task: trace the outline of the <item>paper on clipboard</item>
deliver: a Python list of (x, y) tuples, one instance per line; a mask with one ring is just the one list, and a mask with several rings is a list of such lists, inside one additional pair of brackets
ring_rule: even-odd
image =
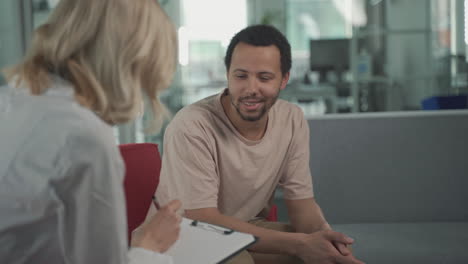
[(182, 264), (188, 263), (192, 264), (209, 264), (222, 263), (252, 244), (257, 240), (253, 235), (234, 231), (218, 226), (183, 218), (181, 224), (180, 236), (178, 240), (165, 254), (172, 256), (175, 264)]

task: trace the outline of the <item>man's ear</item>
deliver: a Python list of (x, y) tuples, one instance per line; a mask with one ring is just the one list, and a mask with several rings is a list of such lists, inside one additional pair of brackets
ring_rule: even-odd
[(290, 76), (290, 72), (288, 72), (284, 74), (282, 78), (280, 90), (286, 89), (285, 88), (289, 80)]

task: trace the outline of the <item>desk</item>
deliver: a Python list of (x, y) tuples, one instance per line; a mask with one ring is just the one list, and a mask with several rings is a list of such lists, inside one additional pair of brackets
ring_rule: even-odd
[(337, 94), (336, 87), (330, 84), (322, 84), (314, 85), (295, 82), (287, 85), (285, 89), (281, 92), (280, 97), (285, 100), (292, 102), (323, 100), (326, 102), (329, 107), (328, 112), (335, 113), (337, 112)]

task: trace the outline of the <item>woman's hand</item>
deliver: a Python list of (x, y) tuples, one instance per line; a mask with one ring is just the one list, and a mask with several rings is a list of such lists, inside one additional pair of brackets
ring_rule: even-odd
[(177, 240), (179, 236), (181, 217), (176, 212), (181, 206), (181, 202), (178, 200), (173, 200), (165, 206), (161, 208), (155, 215), (146, 221), (132, 232), (131, 247), (139, 247), (158, 252), (163, 253), (169, 249)]

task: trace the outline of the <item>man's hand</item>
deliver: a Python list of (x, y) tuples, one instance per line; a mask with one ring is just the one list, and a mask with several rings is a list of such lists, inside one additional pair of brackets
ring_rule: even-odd
[(306, 264), (313, 264), (317, 263), (324, 264), (333, 264), (337, 263), (344, 264), (364, 264), (355, 258), (345, 246), (351, 244), (355, 241), (341, 233), (329, 230), (320, 231), (310, 234), (302, 234), (301, 244), (298, 248), (297, 256), (301, 258)]
[[(350, 255), (352, 252), (350, 248), (349, 247), (350, 244), (343, 243), (337, 242), (333, 242), (333, 244), (338, 251), (344, 256)], [(325, 221), (320, 230), (321, 231), (332, 230), (331, 226), (326, 222)]]
[(351, 251), (347, 244), (337, 242), (333, 242), (333, 244), (338, 251), (344, 256), (346, 256), (351, 254)]
[(160, 209), (155, 215), (146, 221), (132, 232), (131, 247), (139, 247), (158, 252), (163, 253), (169, 249), (177, 240), (179, 236), (181, 217), (176, 212), (181, 206), (181, 202), (177, 200), (173, 200), (165, 206)]

